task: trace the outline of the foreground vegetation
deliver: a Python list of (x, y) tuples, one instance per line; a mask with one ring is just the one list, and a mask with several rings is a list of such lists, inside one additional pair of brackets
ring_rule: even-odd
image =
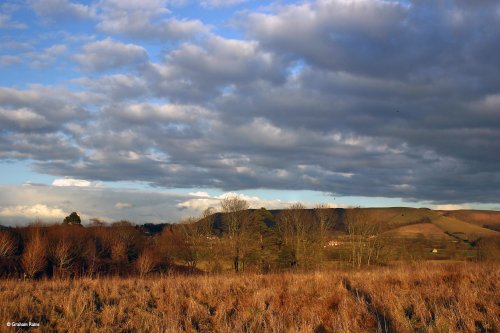
[(500, 327), (500, 296), (499, 292), (500, 266), (496, 263), (426, 263), (421, 264), (348, 270), (333, 270), (302, 273), (242, 274), (229, 273), (213, 275), (185, 276), (180, 275), (154, 276), (145, 279), (129, 278), (25, 280), (4, 280), (0, 286), (0, 321), (3, 331), (16, 330), (5, 326), (7, 322), (33, 322), (41, 325), (31, 328), (32, 332), (60, 331), (105, 332), (362, 332), (497, 332)]

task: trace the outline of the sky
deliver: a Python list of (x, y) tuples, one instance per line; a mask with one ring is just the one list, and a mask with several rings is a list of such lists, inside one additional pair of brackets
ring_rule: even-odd
[(93, 217), (109, 221), (125, 219), (138, 223), (174, 222), (188, 216), (197, 216), (205, 207), (218, 207), (220, 199), (235, 194), (248, 201), (252, 207), (282, 208), (299, 201), (309, 206), (324, 202), (334, 207), (360, 206), (365, 207), (401, 206), (446, 209), (500, 209), (500, 5), (498, 1), (436, 0), (395, 1), (368, 0), (253, 1), (249, 0), (100, 0), (90, 1), (56, 0), (3, 0), (0, 5), (0, 224), (23, 224), (34, 220), (59, 221), (75, 210), (87, 221)]

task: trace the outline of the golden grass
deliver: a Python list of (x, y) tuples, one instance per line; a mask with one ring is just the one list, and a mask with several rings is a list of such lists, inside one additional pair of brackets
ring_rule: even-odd
[(385, 233), (387, 235), (393, 235), (395, 234), (399, 236), (414, 237), (421, 235), (432, 238), (443, 238), (450, 239), (451, 236), (445, 234), (443, 230), (439, 228), (435, 225), (431, 223), (419, 223), (417, 224), (413, 224), (393, 229)]
[(490, 225), (500, 225), (500, 211), (488, 211), (466, 210), (457, 210), (455, 211), (448, 211), (442, 212), (443, 215), (452, 217), (477, 225), (481, 226)]
[(1, 331), (7, 330), (6, 322), (39, 322), (41, 326), (30, 330), (34, 332), (60, 331), (77, 332), (385, 332), (495, 332), (500, 326), (500, 296), (499, 291), (500, 267), (499, 263), (486, 264), (466, 263), (441, 265), (425, 264), (418, 265), (370, 269), (357, 272), (341, 271), (327, 271), (302, 273), (196, 276), (173, 276), (132, 279), (109, 278), (101, 279), (24, 281), (6, 280), (0, 284), (0, 315)]
[(440, 216), (432, 220), (432, 223), (444, 231), (456, 236), (457, 237), (466, 240), (474, 240), (482, 236), (492, 236), (499, 235), (500, 233), (493, 230), (488, 229), (456, 219), (457, 218), (442, 216)]

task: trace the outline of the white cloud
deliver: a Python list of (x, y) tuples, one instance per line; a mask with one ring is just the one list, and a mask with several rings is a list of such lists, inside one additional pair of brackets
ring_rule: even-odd
[(129, 203), (119, 202), (115, 204), (115, 208), (120, 209), (132, 208), (131, 207), (133, 206)]
[(42, 204), (36, 204), (31, 206), (27, 205), (23, 205), (9, 206), (0, 208), (0, 216), (10, 218), (25, 218), (33, 220), (37, 218), (44, 219), (57, 219), (64, 218), (67, 214), (59, 208), (52, 207)]
[(189, 193), (189, 195), (197, 197), (210, 197), (210, 196), (207, 192), (197, 191), (198, 192), (193, 192)]
[(139, 104), (132, 104), (112, 110), (115, 114), (115, 116), (132, 121), (170, 121), (187, 121), (185, 122), (196, 121), (202, 119), (206, 119), (210, 117), (210, 112), (202, 107), (198, 106), (184, 105), (178, 105), (168, 104), (162, 105), (147, 103), (141, 103)]
[(458, 210), (467, 209), (469, 208), (468, 205), (464, 204), (442, 204), (438, 205), (434, 205), (434, 210)]
[[(278, 199), (270, 200), (260, 198), (256, 196), (250, 196), (235, 192), (227, 192), (217, 196), (209, 196), (209, 194), (205, 192), (194, 192), (188, 194), (196, 198), (189, 199), (177, 204), (177, 208), (186, 209), (188, 208), (200, 212), (210, 207), (219, 209), (221, 200), (226, 198), (235, 196), (242, 200), (246, 201), (252, 209), (257, 209), (264, 207), (267, 209), (282, 209), (286, 208), (292, 204), (296, 203), (296, 201), (283, 201)], [(314, 207), (318, 203), (310, 202), (305, 202), (304, 205), (310, 208)], [(331, 208), (340, 207), (339, 205), (332, 203), (327, 203)]]
[(102, 187), (102, 183), (98, 182), (92, 182), (87, 180), (79, 179), (67, 178), (63, 178), (61, 179), (56, 179), (52, 182), (52, 186), (60, 186), (65, 187), (63, 186), (83, 187)]

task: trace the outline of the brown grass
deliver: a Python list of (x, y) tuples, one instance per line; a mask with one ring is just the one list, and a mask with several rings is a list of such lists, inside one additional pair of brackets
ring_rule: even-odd
[(59, 331), (80, 332), (348, 332), (496, 332), (500, 327), (500, 296), (499, 292), (500, 268), (499, 263), (484, 264), (466, 263), (437, 265), (426, 263), (421, 265), (380, 268), (355, 272), (337, 271), (259, 275), (169, 276), (146, 279), (122, 279), (118, 278), (96, 279), (28, 281), (5, 280), (0, 285), (0, 331), (7, 330), (6, 322), (40, 322), (40, 328), (32, 328), (33, 332)]
[(431, 223), (419, 223), (417, 224), (413, 224), (397, 228), (386, 232), (387, 235), (391, 235), (396, 234), (399, 236), (414, 237), (421, 235), (432, 238), (439, 238), (454, 239), (449, 236), (442, 230), (433, 224)]
[(481, 227), (476, 225), (465, 222), (452, 217), (440, 216), (437, 218), (432, 220), (432, 223), (444, 231), (455, 236), (464, 240), (475, 240), (480, 237), (484, 237), (493, 236), (499, 235), (499, 232)]

